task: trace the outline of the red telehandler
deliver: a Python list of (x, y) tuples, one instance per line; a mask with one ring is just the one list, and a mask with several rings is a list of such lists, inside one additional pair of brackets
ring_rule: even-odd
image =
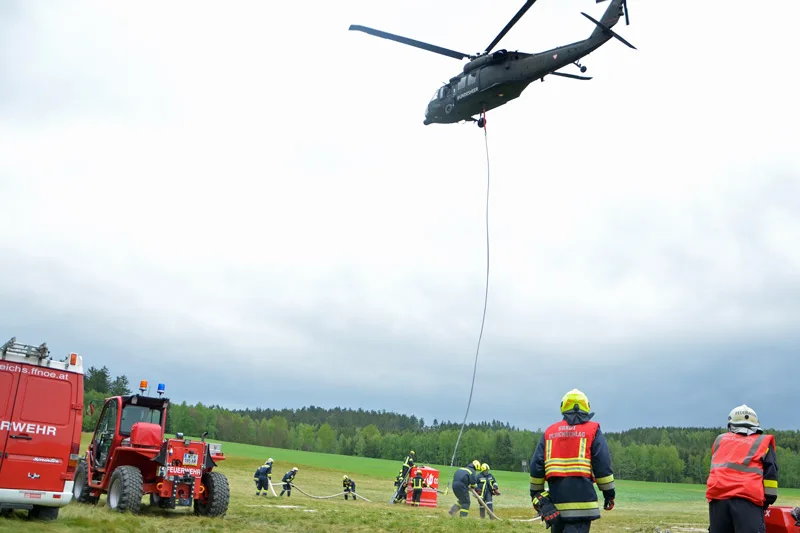
[(163, 384), (158, 385), (158, 397), (144, 395), (148, 381), (141, 381), (139, 394), (107, 398), (85, 457), (80, 460), (74, 477), (73, 498), (80, 503), (96, 504), (102, 494), (107, 494), (107, 503), (110, 509), (139, 513), (143, 495), (150, 495), (150, 504), (166, 509), (193, 505), (195, 514), (214, 517), (222, 516), (227, 512), (230, 495), (227, 479), (223, 473), (212, 471), (218, 462), (225, 459), (219, 444), (205, 442), (206, 431), (200, 441), (185, 440), (180, 432), (172, 439), (164, 439), (169, 399), (161, 396), (166, 391)]

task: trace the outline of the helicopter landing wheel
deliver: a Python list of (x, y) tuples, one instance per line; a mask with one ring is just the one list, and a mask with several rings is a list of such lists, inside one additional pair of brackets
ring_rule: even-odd
[(482, 117), (477, 120), (477, 125), (479, 128), (483, 128), (485, 125), (485, 119), (486, 118)]
[(580, 69), (581, 72), (584, 73), (586, 72), (587, 68), (586, 66), (581, 66)]

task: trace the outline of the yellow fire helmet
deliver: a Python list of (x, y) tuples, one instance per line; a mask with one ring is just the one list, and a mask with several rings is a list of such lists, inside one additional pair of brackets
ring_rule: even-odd
[(590, 404), (588, 398), (584, 393), (577, 389), (572, 389), (563, 396), (561, 401), (560, 408), (562, 414), (571, 411), (581, 411), (588, 414), (590, 410)]
[(488, 464), (487, 463), (483, 463), (481, 466), (481, 470), (484, 471), (484, 472), (489, 470), (490, 469)]
[(475, 469), (475, 470), (479, 471), (481, 469), (481, 465), (480, 461), (476, 460), (473, 460), (472, 464)]
[(343, 480), (347, 480), (348, 478), (347, 474), (346, 476), (345, 474), (343, 477)]

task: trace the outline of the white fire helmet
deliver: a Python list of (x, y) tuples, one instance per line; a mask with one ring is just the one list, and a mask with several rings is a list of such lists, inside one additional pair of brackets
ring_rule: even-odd
[(745, 404), (736, 407), (729, 413), (727, 426), (729, 431), (735, 433), (747, 434), (760, 433), (762, 430), (759, 424), (758, 416), (754, 410)]

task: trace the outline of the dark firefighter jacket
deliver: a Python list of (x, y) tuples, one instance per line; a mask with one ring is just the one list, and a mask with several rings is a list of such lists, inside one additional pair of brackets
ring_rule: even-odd
[(465, 467), (461, 467), (454, 473), (453, 480), (453, 486), (457, 483), (463, 484), (466, 487), (473, 487), (477, 485), (477, 474), (472, 464), (469, 464)]
[(415, 490), (419, 489), (420, 491), (424, 487), (428, 486), (423, 477), (419, 472), (412, 479), (412, 488)]
[(478, 475), (478, 480), (477, 489), (481, 498), (485, 501), (491, 496), (493, 490), (497, 490), (498, 488), (496, 481), (493, 475), (489, 472), (485, 472)]
[[(595, 482), (606, 498), (613, 499), (615, 495), (615, 487), (610, 455), (606, 439), (597, 425), (590, 447), (591, 475), (581, 476), (566, 476), (550, 475), (547, 480), (550, 499), (561, 513), (561, 517), (566, 521), (594, 520), (600, 517), (600, 507), (594, 486)], [(553, 424), (547, 429), (539, 442), (530, 462), (530, 489), (531, 497), (544, 490), (545, 476), (545, 443), (549, 433), (558, 424)], [(576, 426), (575, 430), (566, 433), (583, 433), (581, 425), (590, 421), (595, 413), (568, 412), (564, 414), (564, 422), (559, 423), (563, 425)], [(580, 442), (579, 447), (583, 448), (585, 442)], [(551, 437), (560, 437), (551, 433)]]
[(350, 491), (355, 492), (356, 483), (351, 479), (349, 478), (344, 480), (343, 481), (343, 490), (346, 492)]
[(259, 479), (266, 481), (269, 472), (268, 471), (267, 466), (263, 465), (259, 467), (258, 467), (256, 471), (255, 470), (254, 478)]
[(291, 470), (284, 474), (284, 475), (282, 479), (282, 482), (290, 482), (294, 479), (296, 472), (296, 471)]

